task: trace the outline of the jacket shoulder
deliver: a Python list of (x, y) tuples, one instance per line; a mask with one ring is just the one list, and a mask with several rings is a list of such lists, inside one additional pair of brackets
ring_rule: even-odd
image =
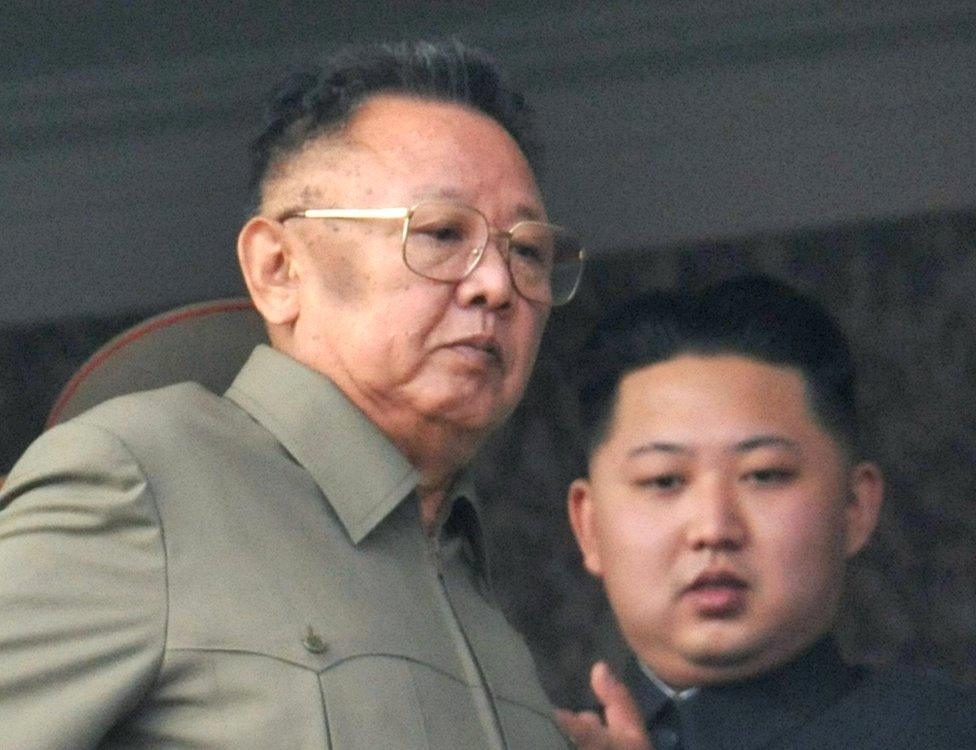
[(121, 436), (132, 430), (139, 430), (148, 425), (176, 427), (184, 423), (224, 417), (235, 411), (235, 407), (226, 399), (208, 390), (198, 383), (184, 382), (152, 390), (133, 393), (113, 398), (86, 411), (68, 421), (97, 426)]
[(823, 747), (853, 747), (892, 750), (923, 747), (932, 750), (946, 750), (976, 746), (976, 689), (954, 683), (938, 675), (922, 674), (900, 668), (886, 668), (879, 670), (864, 670), (854, 689), (822, 716), (813, 729)]

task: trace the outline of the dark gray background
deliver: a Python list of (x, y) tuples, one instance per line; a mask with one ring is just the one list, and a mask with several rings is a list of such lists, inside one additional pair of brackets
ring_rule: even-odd
[(538, 110), (550, 164), (544, 182), (553, 217), (581, 228), (595, 253), (654, 247), (972, 206), (976, 188), (976, 13), (974, 2), (707, 2), (507, 3), (76, 3), (7, 1), (0, 12), (0, 222), (5, 263), (0, 286), (0, 326), (157, 307), (240, 288), (231, 255), (244, 204), (245, 148), (260, 126), (260, 98), (285, 69), (327, 53), (344, 41), (455, 33), (496, 52)]
[(889, 474), (889, 502), (877, 541), (852, 572), (850, 615), (842, 627), (847, 650), (860, 658), (937, 667), (976, 681), (976, 485), (975, 308), (976, 282), (976, 2), (661, 2), (564, 3), (540, 0), (534, 3), (5, 3), (0, 11), (0, 471), (7, 470), (39, 426), (59, 386), (96, 346), (139, 317), (188, 301), (241, 293), (232, 247), (245, 208), (246, 145), (260, 128), (260, 100), (285, 69), (328, 53), (343, 42), (453, 34), (494, 51), (535, 105), (549, 160), (542, 180), (553, 218), (580, 230), (596, 258), (579, 302), (555, 316), (525, 405), (477, 465), (489, 506), (499, 595), (534, 647), (548, 687), (560, 703), (583, 700), (583, 665), (597, 654), (621, 652), (598, 590), (581, 574), (562, 514), (562, 494), (582, 463), (574, 435), (575, 411), (564, 379), (572, 370), (572, 348), (605, 305), (652, 286), (685, 287), (751, 269), (766, 270), (819, 296), (841, 320), (856, 344), (864, 376), (861, 390), (875, 453)]

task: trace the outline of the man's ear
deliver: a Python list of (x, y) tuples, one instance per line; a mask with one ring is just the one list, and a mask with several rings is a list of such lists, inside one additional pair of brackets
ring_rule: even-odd
[(571, 527), (582, 555), (584, 567), (594, 576), (601, 577), (603, 571), (601, 558), (597, 541), (594, 499), (590, 482), (584, 478), (580, 478), (573, 481), (569, 488), (567, 501), (568, 513)]
[(850, 493), (845, 511), (847, 516), (845, 549), (848, 557), (853, 556), (865, 546), (877, 524), (883, 496), (883, 477), (880, 468), (872, 462), (861, 462), (852, 467), (850, 477)]
[(246, 223), (239, 233), (237, 247), (239, 261), (249, 293), (258, 311), (269, 324), (278, 325), (289, 324), (297, 318), (299, 310), (299, 286), (295, 259), (281, 223), (262, 216), (254, 216)]

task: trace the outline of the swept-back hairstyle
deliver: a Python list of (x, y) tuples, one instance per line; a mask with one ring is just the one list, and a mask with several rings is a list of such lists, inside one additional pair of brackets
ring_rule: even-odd
[(341, 133), (358, 107), (370, 96), (381, 93), (395, 93), (467, 105), (494, 119), (512, 136), (534, 169), (538, 171), (542, 153), (531, 132), (531, 112), (520, 93), (509, 87), (496, 63), (486, 52), (454, 40), (435, 42), (424, 41), (346, 46), (324, 61), (321, 66), (293, 73), (274, 90), (268, 104), (265, 128), (251, 146), (252, 163), (250, 186), (253, 203), (257, 205), (262, 185), (286, 159), (310, 140), (322, 135)]
[(855, 393), (855, 370), (847, 342), (840, 328), (821, 305), (784, 284), (762, 275), (740, 277), (708, 288), (697, 294), (652, 293), (626, 302), (607, 315), (596, 327), (584, 348), (578, 373), (578, 390), (582, 426), (588, 455), (601, 443), (612, 418), (619, 381), (629, 372), (685, 354), (708, 355), (736, 354), (778, 366), (796, 368), (805, 380), (809, 402), (816, 419), (853, 456), (859, 450), (858, 421)]

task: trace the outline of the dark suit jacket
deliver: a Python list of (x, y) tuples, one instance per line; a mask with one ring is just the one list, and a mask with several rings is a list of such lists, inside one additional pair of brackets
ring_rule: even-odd
[(912, 748), (928, 750), (967, 750), (976, 748), (976, 692), (938, 679), (896, 671), (873, 671), (844, 664), (831, 639), (826, 638), (786, 666), (751, 681), (704, 688), (669, 708), (669, 700), (634, 663), (626, 678), (647, 719), (656, 750), (669, 750), (668, 712), (676, 710), (681, 750), (854, 750), (898, 750)]

